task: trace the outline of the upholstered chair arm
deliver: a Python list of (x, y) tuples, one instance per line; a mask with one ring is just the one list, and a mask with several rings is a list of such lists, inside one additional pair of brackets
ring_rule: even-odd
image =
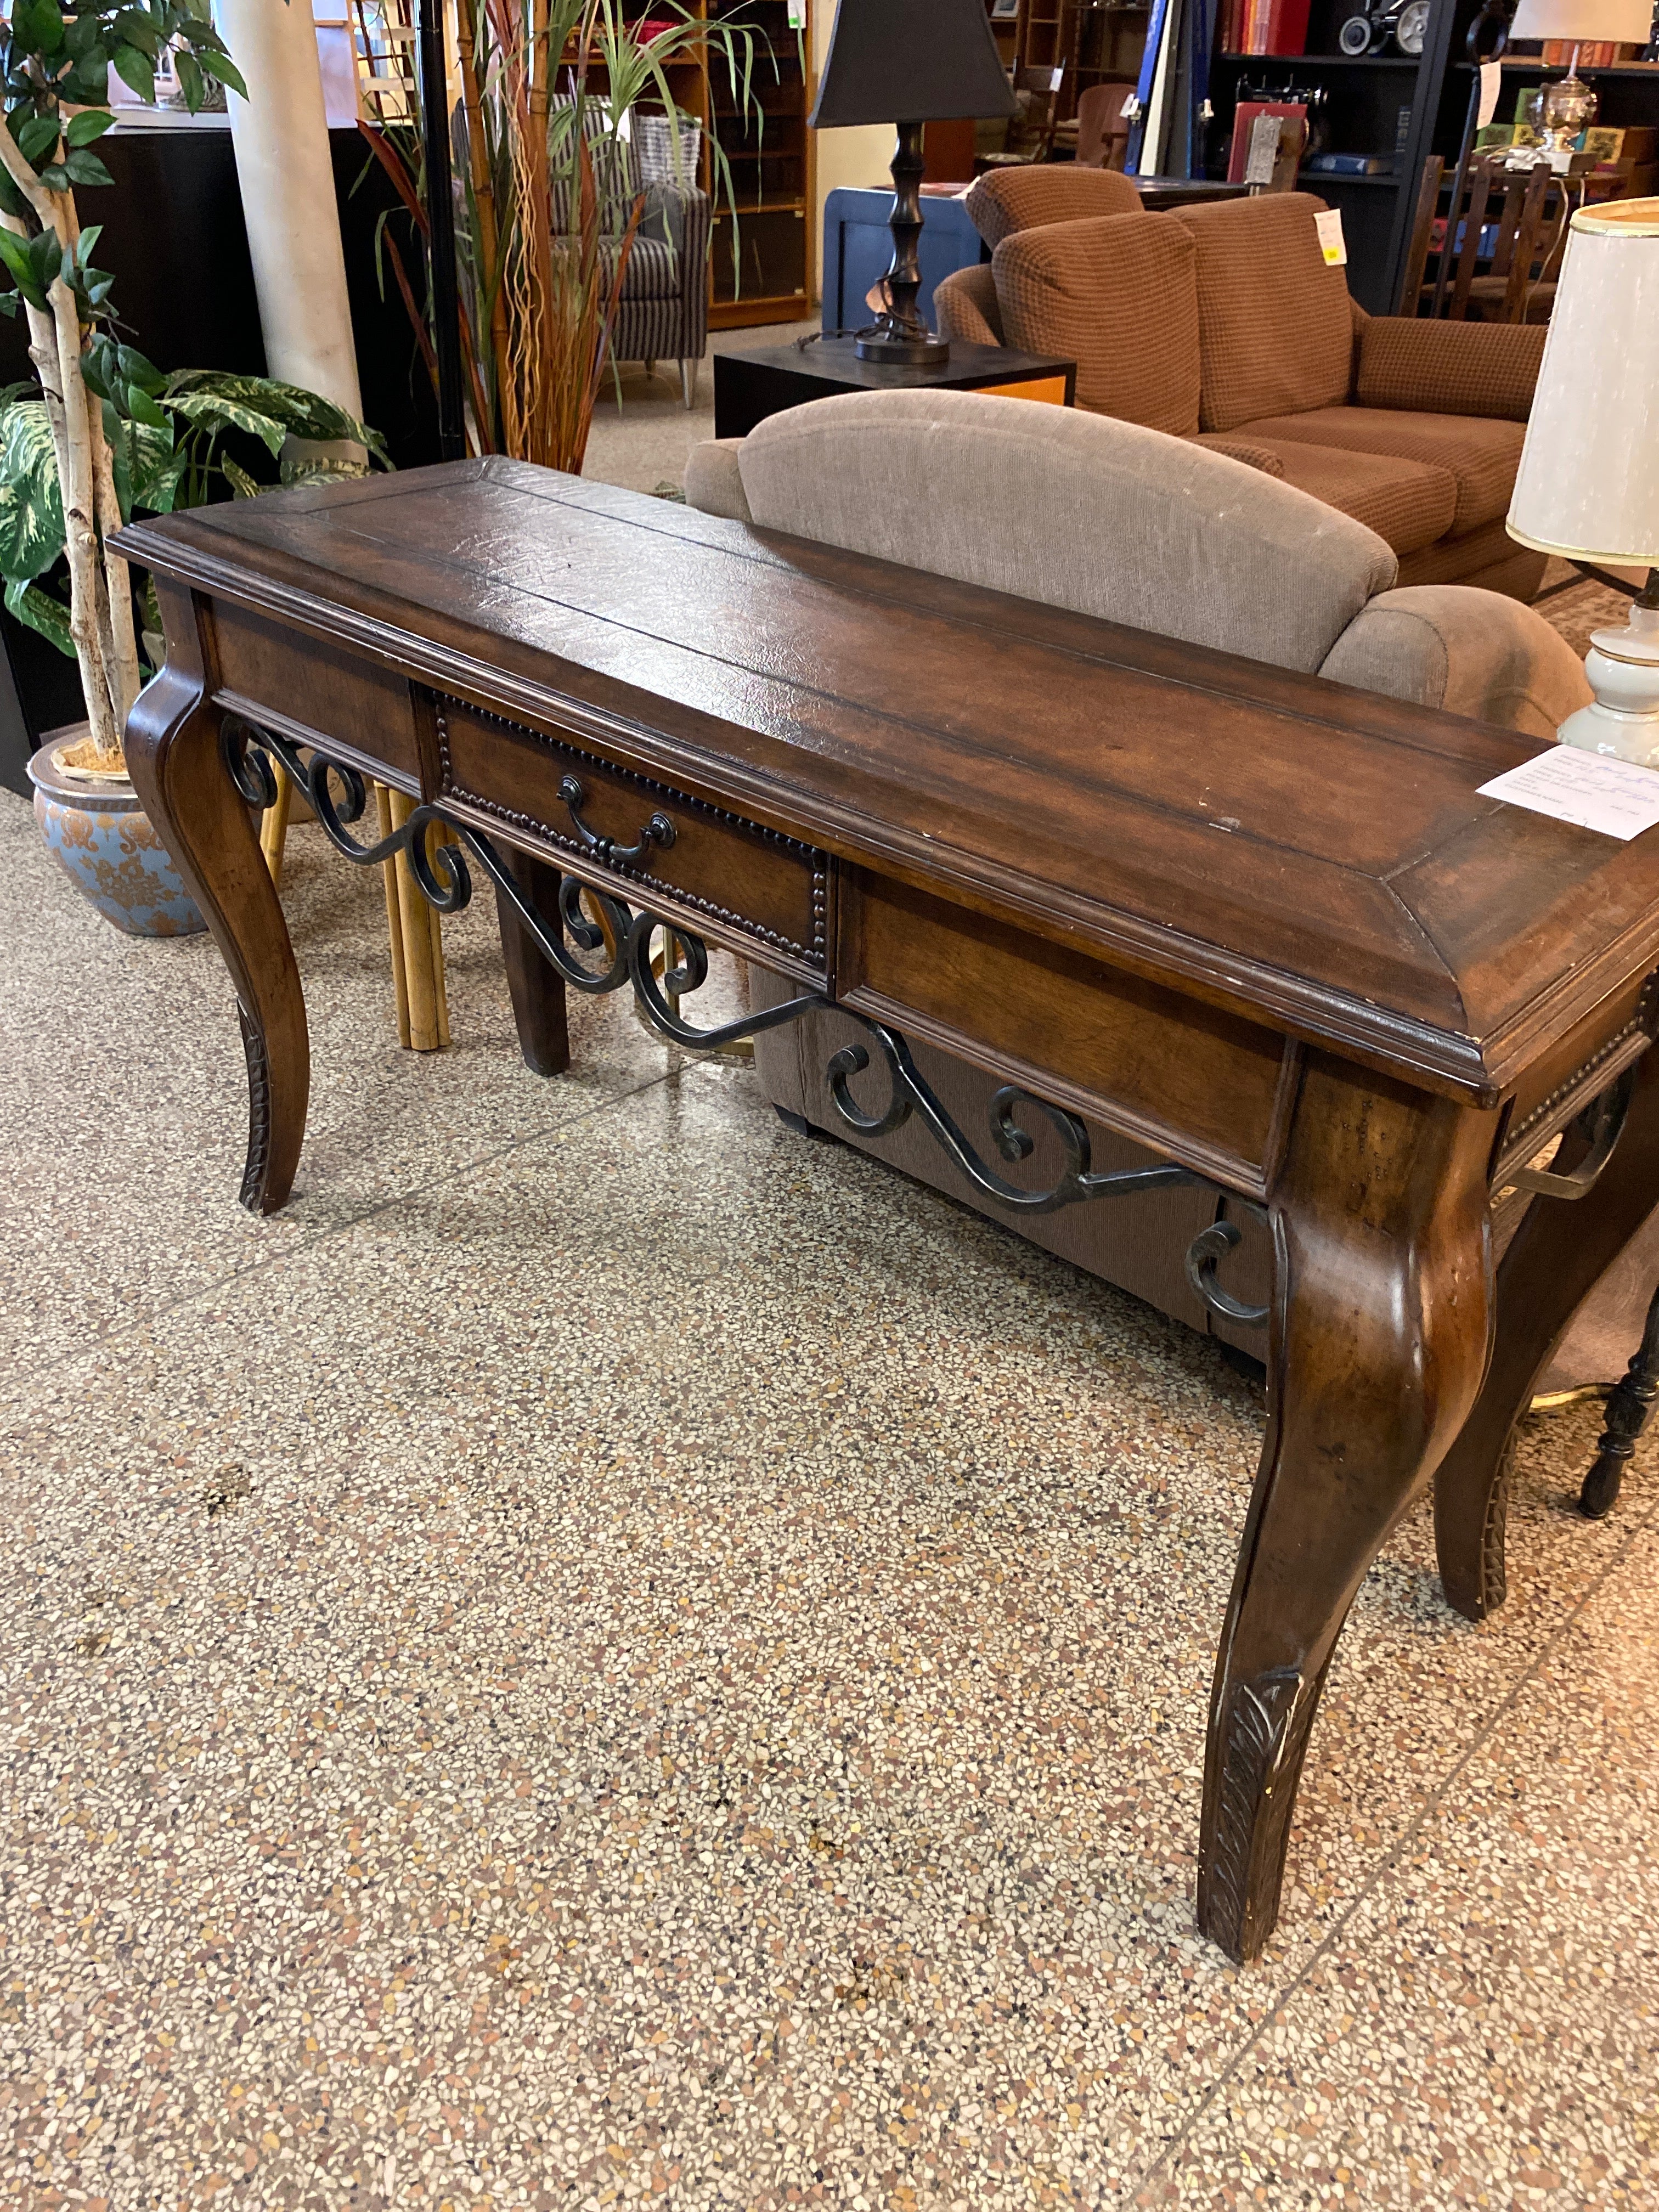
[(678, 313), (669, 308), (670, 320), (662, 320), (653, 307), (649, 331), (633, 339), (653, 356), (697, 361), (706, 353), (708, 330), (708, 290), (707, 265), (712, 210), (708, 196), (695, 185), (665, 180), (651, 183), (644, 191), (638, 235), (665, 243), (673, 253), (678, 297)]
[(1537, 611), (1501, 594), (1465, 586), (1437, 585), (1394, 588), (1376, 595), (1346, 627), (1320, 667), (1320, 675), (1370, 691), (1496, 724), (1543, 742), (1553, 738), (1559, 724), (1592, 697), (1582, 660)]
[(678, 255), (688, 252), (696, 255), (699, 238), (706, 244), (709, 225), (708, 196), (693, 185), (657, 180), (644, 189), (639, 228), (641, 234), (654, 237), (669, 244)]
[(739, 458), (744, 441), (741, 438), (704, 441), (691, 449), (683, 479), (687, 505), (699, 511), (744, 522), (753, 521), (739, 469)]
[(992, 266), (983, 262), (957, 270), (937, 286), (933, 295), (934, 313), (939, 335), (950, 340), (990, 345), (1006, 343)]
[(1355, 398), (1361, 406), (1525, 421), (1528, 414), (1547, 335), (1545, 326), (1454, 322), (1390, 316), (1370, 318), (1359, 331)]

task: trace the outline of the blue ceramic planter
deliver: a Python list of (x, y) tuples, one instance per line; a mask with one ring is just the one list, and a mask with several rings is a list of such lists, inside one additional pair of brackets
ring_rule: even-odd
[(113, 926), (133, 935), (162, 937), (198, 933), (206, 927), (171, 859), (161, 845), (130, 784), (85, 785), (65, 779), (51, 757), (66, 733), (56, 732), (27, 763), (34, 790), (34, 812), (45, 842), (79, 891)]

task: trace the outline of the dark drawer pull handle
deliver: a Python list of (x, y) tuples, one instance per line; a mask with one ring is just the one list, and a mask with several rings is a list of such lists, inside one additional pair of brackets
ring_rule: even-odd
[(632, 866), (647, 860), (653, 844), (665, 849), (674, 844), (677, 832), (672, 820), (660, 811), (653, 813), (632, 846), (618, 846), (613, 838), (599, 835), (582, 821), (578, 811), (585, 800), (584, 787), (575, 775), (568, 774), (562, 780), (559, 794), (569, 808), (573, 830), (585, 849), (603, 862)]

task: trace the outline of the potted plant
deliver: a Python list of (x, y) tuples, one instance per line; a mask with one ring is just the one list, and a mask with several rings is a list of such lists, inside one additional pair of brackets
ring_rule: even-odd
[(376, 437), (322, 398), (269, 380), (190, 371), (164, 374), (125, 339), (111, 301), (113, 278), (94, 264), (99, 227), (81, 228), (76, 191), (112, 181), (93, 148), (115, 119), (107, 100), (111, 69), (143, 100), (155, 101), (156, 64), (167, 53), (186, 106), (199, 110), (213, 85), (246, 90), (209, 16), (209, 0), (17, 0), (0, 28), (0, 312), (26, 316), (36, 381), (0, 393), (0, 569), (8, 609), (77, 661), (88, 726), (29, 763), (43, 833), (76, 883), (112, 921), (139, 933), (172, 934), (202, 924), (126, 781), (120, 732), (160, 647), (143, 629), (133, 576), (109, 541), (136, 508), (164, 513), (217, 496), (255, 494), (289, 438), (351, 441), (384, 459)]
[[(630, 118), (645, 106), (664, 119), (675, 183), (696, 185), (697, 124), (678, 108), (670, 71), (694, 58), (719, 56), (734, 100), (760, 113), (752, 89), (757, 52), (772, 57), (765, 31), (738, 21), (711, 21), (676, 0), (659, 0), (635, 21), (624, 13), (623, 0), (458, 0), (458, 43), (462, 100), (456, 122), (459, 337), (468, 444), (474, 453), (501, 453), (579, 474), (645, 198), (628, 191)], [(422, 246), (427, 232), (420, 133), (413, 125), (360, 125), (401, 196)], [(435, 385), (437, 361), (429, 328), (430, 297), (420, 303), (394, 238), (381, 242)], [(717, 141), (709, 140), (712, 180), (735, 215), (738, 203), (729, 164)]]

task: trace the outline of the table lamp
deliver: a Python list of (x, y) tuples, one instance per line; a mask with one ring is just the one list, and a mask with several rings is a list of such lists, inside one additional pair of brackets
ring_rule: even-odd
[(984, 0), (839, 0), (827, 60), (810, 125), (818, 128), (897, 122), (897, 146), (890, 166), (895, 195), (890, 222), (894, 250), (884, 287), (888, 305), (871, 329), (858, 333), (856, 352), (861, 359), (898, 365), (939, 365), (949, 359), (949, 345), (933, 334), (917, 312), (924, 125), (927, 121), (1012, 115), (1016, 100), (1000, 58)]
[(1627, 624), (1595, 630), (1585, 668), (1596, 699), (1560, 726), (1561, 742), (1659, 768), (1659, 198), (1581, 207), (1573, 216), (1507, 524), (1509, 533), (1522, 544), (1583, 566), (1649, 567), (1647, 586), (1635, 599)]
[(1540, 123), (1544, 139), (1537, 158), (1565, 171), (1574, 139), (1595, 119), (1598, 104), (1595, 92), (1577, 76), (1578, 46), (1585, 43), (1613, 42), (1644, 46), (1650, 36), (1653, 17), (1652, 0), (1521, 0), (1508, 33), (1510, 48), (1517, 39), (1571, 42), (1573, 51), (1567, 76), (1544, 88)]

